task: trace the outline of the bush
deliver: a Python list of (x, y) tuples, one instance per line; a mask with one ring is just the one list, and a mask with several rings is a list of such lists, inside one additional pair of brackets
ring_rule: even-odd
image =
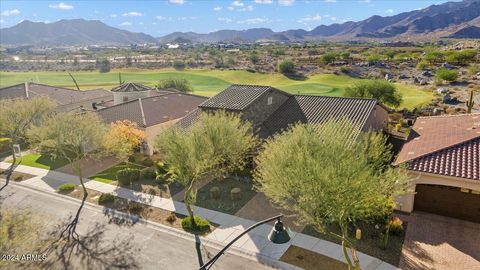
[(209, 221), (198, 216), (194, 216), (195, 225), (197, 226), (193, 227), (192, 226), (191, 217), (189, 216), (184, 218), (183, 218), (181, 222), (182, 228), (186, 231), (194, 233), (205, 233), (210, 231), (211, 223), (210, 225)]
[(418, 63), (416, 66), (417, 69), (419, 70), (423, 70), (427, 69), (430, 65), (429, 62), (425, 61), (427, 60), (423, 60), (419, 62)]
[(259, 58), (257, 54), (258, 53), (253, 52), (249, 57), (250, 62), (255, 65), (256, 64), (258, 63), (260, 59)]
[(175, 60), (173, 63), (173, 67), (177, 70), (184, 70), (186, 66), (186, 65), (183, 61), (179, 60)]
[(141, 164), (147, 167), (150, 167), (154, 165), (154, 163), (152, 159), (148, 157), (144, 159), (141, 162)]
[(0, 138), (0, 153), (3, 152), (4, 152), (10, 149), (11, 140), (12, 139), (4, 137), (6, 138)]
[(402, 96), (397, 90), (395, 85), (389, 82), (382, 80), (363, 80), (345, 89), (345, 96), (350, 97), (368, 98), (372, 98), (376, 99), (385, 104), (397, 107), (401, 104), (402, 100)]
[(458, 76), (458, 71), (454, 70), (450, 70), (446, 68), (441, 68), (437, 70), (436, 74), (436, 78), (440, 80), (442, 80), (450, 82), (457, 80)]
[(295, 68), (294, 63), (290, 60), (285, 60), (280, 63), (279, 63), (278, 67), (278, 71), (283, 74), (291, 74), (295, 72)]
[(115, 198), (115, 196), (113, 194), (109, 193), (102, 193), (98, 199), (98, 202), (100, 205), (108, 203), (114, 202)]
[(117, 179), (120, 185), (127, 186), (131, 184), (131, 183), (140, 179), (140, 170), (131, 168), (127, 168), (125, 169), (119, 170), (117, 173)]
[(342, 66), (340, 69), (341, 72), (345, 74), (347, 74), (351, 72), (351, 68), (349, 67)]
[(392, 235), (400, 235), (402, 234), (404, 230), (403, 226), (403, 222), (400, 218), (396, 217), (393, 218), (387, 222), (387, 226), (391, 227), (390, 228), (389, 230)]
[(380, 55), (376, 54), (374, 54), (370, 55), (367, 59), (367, 62), (371, 64), (376, 62), (380, 61), (381, 58)]
[(164, 89), (173, 89), (177, 90), (181, 92), (193, 92), (193, 87), (191, 86), (189, 81), (185, 79), (177, 79), (171, 78), (169, 79), (165, 79), (160, 81), (156, 86), (157, 88)]
[(99, 70), (100, 73), (106, 73), (110, 72), (111, 68), (110, 61), (108, 59), (105, 59), (97, 61), (97, 66)]
[(72, 183), (67, 183), (60, 185), (58, 189), (58, 192), (61, 193), (69, 193), (73, 191), (75, 189), (76, 185)]
[(24, 180), (24, 176), (23, 175), (19, 175), (15, 177), (14, 180), (15, 181), (19, 182), (17, 181), (23, 181)]
[(144, 179), (155, 179), (157, 175), (156, 174), (155, 170), (148, 168), (147, 168), (141, 171), (141, 178)]
[(447, 57), (446, 59), (449, 63), (457, 65), (464, 65), (469, 61), (473, 61), (478, 53), (474, 50), (464, 50), (462, 51), (453, 51), (447, 52)]
[(326, 53), (322, 55), (320, 59), (324, 64), (328, 64), (331, 63), (336, 60), (336, 54), (332, 52), (328, 52), (330, 53)]
[(166, 221), (172, 224), (173, 223), (176, 221), (177, 217), (175, 213), (176, 212), (171, 212), (169, 216), (166, 219)]
[(475, 64), (471, 64), (468, 69), (470, 75), (476, 75), (479, 71), (480, 73), (480, 66)]
[(130, 202), (128, 205), (128, 212), (132, 214), (137, 214), (137, 215), (141, 213), (143, 209), (143, 207), (140, 203), (134, 202)]

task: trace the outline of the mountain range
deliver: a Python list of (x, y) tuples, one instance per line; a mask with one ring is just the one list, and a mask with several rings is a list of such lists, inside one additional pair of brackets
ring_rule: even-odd
[(76, 45), (109, 44), (167, 43), (230, 42), (250, 43), (260, 41), (300, 41), (333, 40), (380, 39), (393, 39), (404, 40), (408, 39), (453, 38), (480, 38), (480, 0), (465, 0), (460, 2), (449, 2), (438, 5), (433, 5), (423, 9), (402, 13), (392, 16), (384, 17), (376, 15), (358, 22), (349, 21), (341, 24), (321, 25), (309, 31), (300, 29), (275, 32), (267, 28), (256, 28), (244, 30), (221, 30), (204, 34), (192, 32), (175, 32), (162, 37), (156, 38), (143, 33), (136, 33), (118, 29), (107, 25), (100, 21), (79, 19), (69, 20), (62, 20), (52, 23), (33, 22), (26, 20), (12, 27), (0, 29), (0, 44), (19, 45)]

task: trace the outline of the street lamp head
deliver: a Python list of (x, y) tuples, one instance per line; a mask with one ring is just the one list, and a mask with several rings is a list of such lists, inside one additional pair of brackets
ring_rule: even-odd
[(280, 244), (287, 243), (291, 238), (280, 219), (281, 218), (278, 218), (274, 225), (274, 226), (268, 237), (268, 239), (272, 242), (276, 244)]

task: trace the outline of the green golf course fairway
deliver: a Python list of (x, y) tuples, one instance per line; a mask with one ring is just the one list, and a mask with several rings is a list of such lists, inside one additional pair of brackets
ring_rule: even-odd
[[(319, 74), (311, 76), (304, 80), (295, 80), (278, 73), (269, 74), (253, 73), (245, 71), (231, 70), (188, 69), (184, 71), (177, 71), (173, 69), (151, 70), (123, 69), (125, 70), (113, 70), (109, 73), (89, 72), (71, 72), (82, 90), (86, 90), (98, 88), (110, 89), (118, 84), (118, 72), (121, 72), (122, 80), (138, 82), (153, 87), (159, 80), (169, 78), (183, 78), (190, 81), (194, 89), (195, 94), (207, 96), (212, 96), (232, 84), (248, 84), (269, 85), (290, 93), (332, 96), (342, 96), (346, 87), (360, 80), (345, 76), (330, 74)], [(0, 88), (28, 81), (64, 87), (75, 88), (74, 84), (67, 72), (0, 72)], [(397, 83), (397, 88), (402, 95), (404, 100), (400, 107), (413, 108), (421, 105), (431, 100), (434, 95), (430, 92), (419, 90), (414, 86)]]

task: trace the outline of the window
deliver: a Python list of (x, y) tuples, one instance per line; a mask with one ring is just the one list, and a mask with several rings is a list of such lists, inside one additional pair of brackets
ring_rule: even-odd
[(267, 105), (272, 105), (273, 101), (273, 97), (271, 95), (269, 98), (268, 96)]

